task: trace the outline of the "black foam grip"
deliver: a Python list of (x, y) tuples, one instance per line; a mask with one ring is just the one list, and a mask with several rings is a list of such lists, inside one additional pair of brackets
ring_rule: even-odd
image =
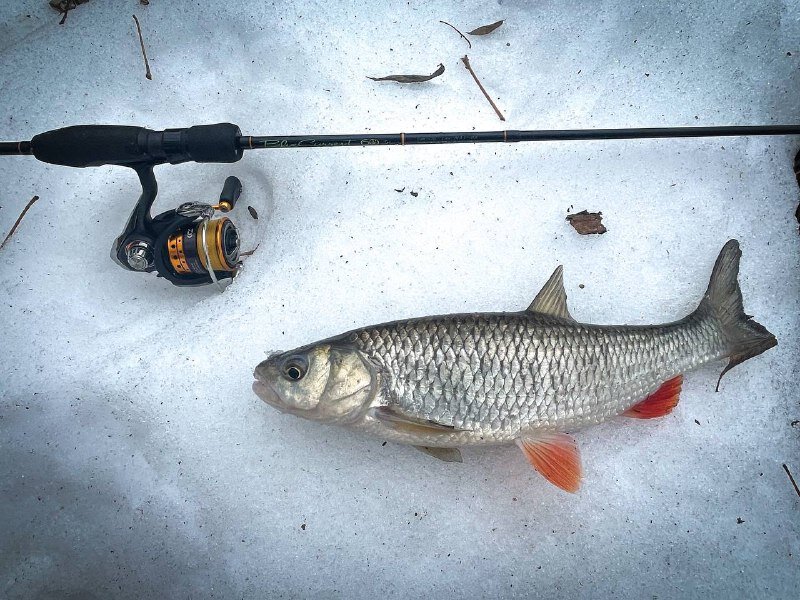
[(242, 158), (243, 150), (238, 147), (238, 138), (242, 135), (239, 127), (230, 123), (218, 123), (220, 124), (194, 126), (186, 129), (186, 148), (192, 160), (202, 163), (228, 163), (235, 162)]
[(133, 166), (145, 164), (155, 165), (167, 162), (176, 164), (188, 161), (227, 163), (239, 161), (244, 151), (238, 147), (238, 139), (241, 134), (239, 127), (229, 123), (195, 126), (188, 128), (157, 131), (131, 126), (91, 125), (73, 126), (38, 134), (31, 140), (32, 152), (37, 159), (53, 164), (76, 167), (111, 165)]
[(140, 127), (103, 125), (82, 125), (68, 127), (39, 134), (33, 137), (31, 144), (33, 155), (41, 161), (53, 164), (76, 167), (97, 166), (107, 164), (127, 165), (145, 161), (148, 153), (140, 149), (139, 140), (140, 133), (150, 131)]

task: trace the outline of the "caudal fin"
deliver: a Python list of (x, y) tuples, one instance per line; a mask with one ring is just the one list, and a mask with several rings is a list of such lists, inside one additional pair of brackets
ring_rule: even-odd
[(717, 384), (717, 391), (723, 375), (735, 366), (777, 345), (777, 341), (774, 335), (744, 312), (741, 292), (738, 281), (739, 264), (742, 253), (737, 240), (732, 239), (725, 244), (716, 260), (707, 290), (697, 310), (698, 313), (708, 314), (718, 322), (729, 347), (729, 362), (720, 375)]

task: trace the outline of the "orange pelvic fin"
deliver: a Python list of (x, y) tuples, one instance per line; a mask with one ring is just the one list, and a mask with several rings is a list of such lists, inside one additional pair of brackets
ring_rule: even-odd
[(553, 432), (533, 437), (519, 438), (516, 442), (534, 468), (549, 481), (558, 487), (570, 493), (575, 493), (579, 488), (582, 475), (579, 450), (574, 439), (566, 433)]
[(646, 419), (661, 417), (670, 413), (678, 403), (683, 379), (683, 375), (679, 375), (662, 384), (658, 389), (647, 397), (624, 412), (623, 415), (631, 418)]

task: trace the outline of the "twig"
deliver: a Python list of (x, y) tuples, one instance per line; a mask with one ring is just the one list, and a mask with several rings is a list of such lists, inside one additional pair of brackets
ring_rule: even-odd
[(454, 29), (468, 44), (470, 49), (471, 49), (471, 42), (463, 33), (450, 23), (440, 20), (439, 22), (443, 24), (447, 25)]
[(468, 56), (465, 56), (461, 59), (465, 66), (465, 67), (470, 73), (478, 86), (496, 113), (501, 121), (505, 121), (505, 118), (493, 101), (479, 80), (472, 68), (469, 61)]
[(24, 208), (9, 232), (5, 238), (0, 246), (0, 251), (5, 246), (15, 232), (23, 218), (32, 205), (40, 198), (38, 196), (34, 196), (27, 204)]
[(258, 248), (260, 244), (257, 244), (252, 250), (245, 252), (240, 253), (240, 255), (241, 257), (248, 256), (252, 255)]
[[(798, 185), (800, 185), (800, 152), (798, 152), (795, 157), (794, 162), (794, 172), (797, 179)], [(795, 213), (795, 217), (800, 225), (800, 205), (799, 203)]]
[(70, 9), (70, 7), (69, 3), (67, 3), (64, 10), (63, 15), (59, 23), (59, 25), (64, 25)]
[(783, 468), (786, 472), (798, 496), (800, 496), (800, 489), (794, 479), (786, 464), (784, 462), (783, 467)]
[(145, 76), (148, 80), (152, 80), (152, 77), (148, 60), (146, 53), (141, 29), (139, 21), (136, 15), (132, 15), (135, 22), (140, 42), (142, 52), (146, 69), (146, 73)]

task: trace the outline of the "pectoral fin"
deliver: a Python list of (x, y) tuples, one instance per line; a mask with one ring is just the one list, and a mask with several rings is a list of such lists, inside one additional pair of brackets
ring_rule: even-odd
[(411, 433), (428, 435), (443, 434), (448, 434), (459, 431), (452, 426), (440, 424), (433, 421), (419, 418), (402, 412), (396, 408), (387, 406), (373, 407), (368, 412), (369, 415), (378, 420), (387, 426), (400, 431)]
[(461, 463), (463, 460), (459, 449), (457, 448), (429, 447), (425, 446), (413, 446), (418, 450), (440, 460), (447, 462), (456, 462)]
[(579, 450), (574, 439), (566, 433), (552, 432), (518, 439), (516, 442), (534, 468), (549, 481), (558, 487), (568, 492), (575, 493), (579, 488), (582, 475)]

